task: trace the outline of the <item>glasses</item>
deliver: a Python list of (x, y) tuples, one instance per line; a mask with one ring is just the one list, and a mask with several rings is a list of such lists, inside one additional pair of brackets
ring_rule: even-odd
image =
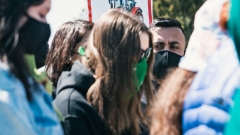
[(152, 48), (150, 47), (146, 50), (141, 49), (142, 51), (140, 59), (140, 61), (144, 58), (146, 58), (147, 61), (149, 57), (150, 57)]

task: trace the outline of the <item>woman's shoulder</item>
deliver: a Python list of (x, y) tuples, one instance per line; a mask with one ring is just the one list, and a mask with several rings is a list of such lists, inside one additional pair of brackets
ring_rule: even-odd
[[(56, 98), (54, 99), (54, 103), (63, 114), (64, 115), (71, 114), (79, 114), (84, 115), (81, 113), (86, 113), (87, 114), (89, 113), (97, 113), (93, 107), (88, 103), (84, 95), (77, 90), (73, 88), (66, 88), (57, 94)], [(86, 112), (89, 112), (87, 113)]]
[(65, 119), (65, 122), (64, 122), (67, 127), (69, 127), (68, 130), (69, 132), (75, 134), (79, 132), (79, 133), (86, 134), (91, 134), (95, 135), (99, 134), (110, 135), (110, 131), (107, 126), (103, 120), (100, 116), (97, 110), (94, 109), (87, 101), (84, 95), (77, 90), (73, 88), (67, 88), (63, 90), (55, 97), (54, 103)]

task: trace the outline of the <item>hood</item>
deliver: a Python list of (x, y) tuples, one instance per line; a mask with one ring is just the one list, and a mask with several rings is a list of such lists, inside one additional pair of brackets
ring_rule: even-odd
[(63, 90), (69, 88), (73, 88), (80, 92), (81, 94), (86, 95), (87, 92), (91, 85), (95, 82), (95, 78), (94, 78), (92, 73), (81, 63), (79, 62), (81, 61), (76, 60), (73, 65), (70, 71), (66, 71), (62, 72), (62, 73), (59, 79), (57, 86), (57, 90), (56, 94), (58, 94)]

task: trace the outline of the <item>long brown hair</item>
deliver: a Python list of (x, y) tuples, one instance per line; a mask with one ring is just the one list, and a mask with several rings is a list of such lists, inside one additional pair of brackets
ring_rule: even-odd
[(86, 49), (86, 44), (82, 44), (80, 45), (78, 44), (86, 34), (88, 32), (92, 29), (93, 25), (94, 24), (86, 21), (79, 20), (71, 22), (72, 21), (64, 23), (59, 29), (56, 33), (52, 42), (51, 47), (51, 48), (48, 53), (46, 60), (46, 70), (49, 78), (53, 83), (53, 84), (56, 88), (57, 82), (62, 72), (68, 70), (69, 67), (70, 69), (72, 65), (75, 60), (74, 58), (73, 60), (73, 55), (76, 53), (75, 48), (81, 46), (85, 47)]
[(135, 16), (129, 13), (116, 10), (111, 10), (104, 14), (95, 25), (92, 31), (92, 43), (98, 53), (98, 57), (96, 57), (98, 61), (96, 71), (96, 81), (89, 90), (87, 94), (87, 98), (94, 108), (96, 108), (101, 116), (109, 127), (114, 135), (118, 135), (128, 129), (132, 134), (136, 135), (140, 133), (140, 128), (138, 127), (142, 124), (147, 124), (139, 103), (144, 92), (146, 96), (148, 105), (150, 106), (154, 97), (151, 89), (150, 74), (153, 57), (151, 54), (148, 60), (148, 69), (147, 74), (139, 92), (136, 92), (133, 76), (133, 65), (137, 64), (141, 53), (139, 32), (143, 32), (149, 34), (149, 47), (152, 47), (152, 36), (145, 24), (142, 22)]
[(181, 119), (182, 109), (184, 98), (187, 93), (190, 86), (196, 73), (186, 70), (180, 68), (176, 68), (164, 81), (161, 87), (156, 96), (156, 101), (153, 105), (153, 107), (151, 111), (152, 120), (151, 127), (151, 135), (181, 135)]

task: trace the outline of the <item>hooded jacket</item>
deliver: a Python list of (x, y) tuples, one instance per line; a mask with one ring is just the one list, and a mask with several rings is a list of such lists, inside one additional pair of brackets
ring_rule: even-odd
[(59, 110), (62, 114), (65, 119), (64, 126), (65, 124), (65, 132), (69, 135), (109, 135), (110, 131), (105, 123), (101, 118), (98, 113), (86, 100), (86, 94), (91, 85), (96, 81), (93, 77), (92, 73), (83, 65), (78, 61), (76, 61), (73, 65), (71, 70), (63, 72), (59, 79), (57, 87), (56, 96), (54, 103)]
[[(62, 114), (65, 119), (65, 132), (69, 135), (112, 135), (109, 128), (103, 120), (99, 115), (97, 111), (86, 101), (86, 96), (87, 92), (90, 87), (95, 81), (91, 72), (83, 65), (79, 61), (75, 61), (73, 65), (71, 70), (63, 72), (59, 79), (57, 87), (56, 96), (54, 103), (59, 110)], [(148, 135), (149, 133), (146, 127), (140, 125), (141, 131), (141, 135)], [(121, 135), (131, 135), (130, 130), (125, 130)]]

